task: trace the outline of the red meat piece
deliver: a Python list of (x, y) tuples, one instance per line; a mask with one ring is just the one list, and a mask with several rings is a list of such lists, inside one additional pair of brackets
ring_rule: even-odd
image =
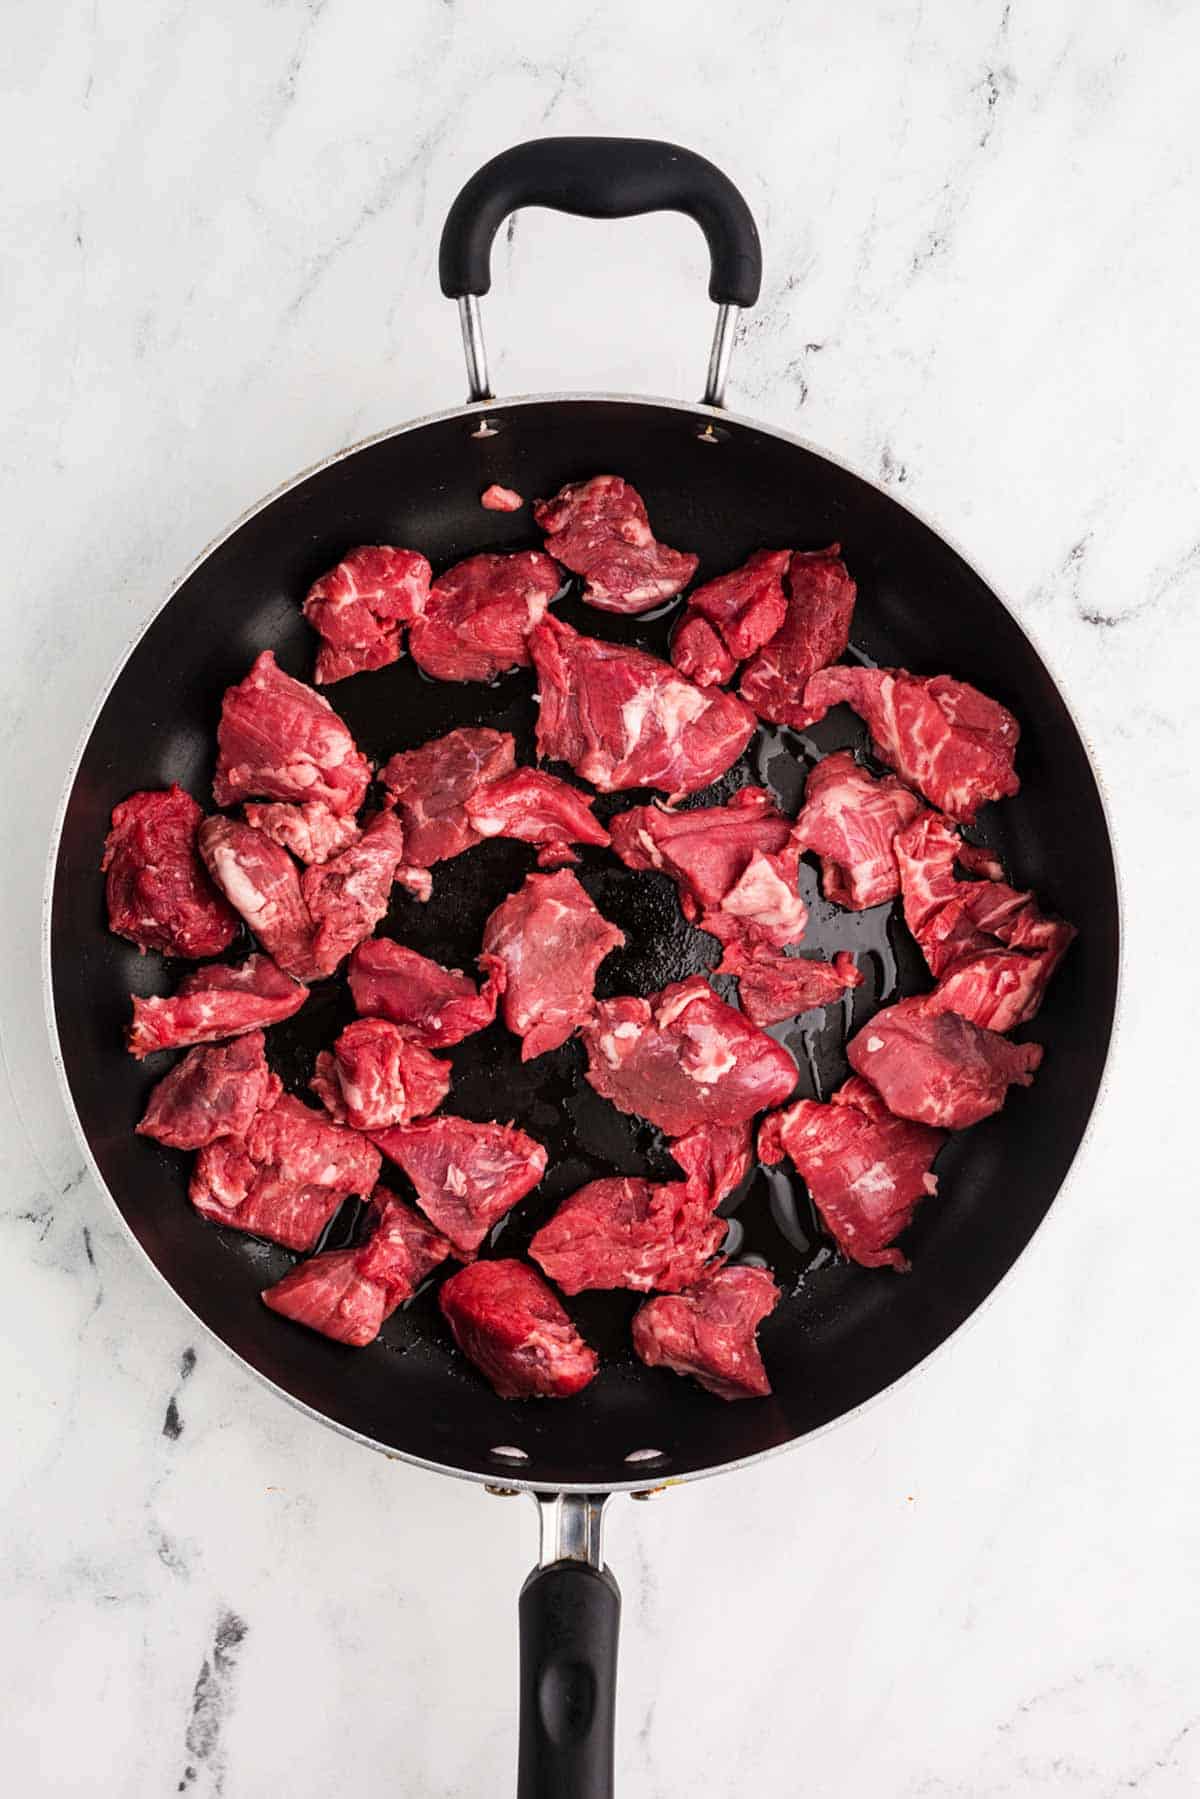
[(244, 808), (247, 823), (306, 864), (323, 863), (353, 843), (360, 834), (354, 815), (337, 815), (321, 802), (310, 802), (300, 805), (279, 802), (259, 803), (250, 802)]
[(742, 698), (753, 707), (759, 717), (774, 723), (802, 728), (808, 723), (806, 685), (812, 676), (842, 655), (847, 646), (857, 587), (840, 558), (840, 545), (834, 544), (824, 551), (794, 553), (787, 572), (788, 600), (784, 622), (774, 636), (757, 651), (742, 672), (738, 688)]
[(128, 1049), (138, 1059), (160, 1050), (186, 1047), (235, 1036), (287, 1019), (300, 1009), (308, 998), (308, 988), (285, 974), (266, 955), (254, 954), (238, 967), (213, 963), (186, 976), (172, 997), (133, 998), (133, 1018), (128, 1034)]
[(381, 780), (403, 823), (408, 861), (424, 869), (464, 851), (481, 840), (467, 817), (466, 804), (476, 791), (512, 771), (516, 762), (512, 735), (485, 728), (460, 728), (415, 750), (394, 755), (383, 768)]
[(428, 1048), (447, 1048), (493, 1023), (501, 991), (500, 970), (490, 970), (481, 989), (459, 970), (451, 970), (390, 939), (376, 938), (361, 944), (349, 960), (349, 983), (357, 1011), (362, 1015), (383, 1017), (398, 1026), (407, 1038)]
[(574, 842), (606, 847), (610, 840), (608, 831), (594, 818), (591, 801), (576, 788), (541, 769), (520, 768), (476, 791), (466, 802), (466, 814), (471, 826), (480, 838), (501, 836), (539, 845), (538, 866), (549, 867), (577, 861), (569, 846)]
[(638, 1310), (632, 1324), (633, 1347), (648, 1367), (664, 1366), (679, 1374), (692, 1376), (706, 1389), (726, 1401), (770, 1395), (771, 1388), (756, 1342), (757, 1327), (778, 1303), (779, 1292), (768, 1271), (750, 1266), (733, 1266), (711, 1271), (685, 1293), (651, 1299)]
[(492, 1122), (477, 1122), (454, 1116), (441, 1116), (372, 1135), (374, 1143), (412, 1180), (421, 1209), (462, 1255), (471, 1255), (478, 1249), (490, 1229), (540, 1182), (548, 1161), (544, 1147), (519, 1129)]
[(458, 563), (434, 582), (424, 615), (410, 627), (409, 653), (425, 673), (439, 680), (487, 682), (514, 668), (530, 664), (527, 638), (563, 585), (555, 564), (540, 552), (523, 551), (506, 554), (478, 554)]
[(430, 1272), (454, 1253), (452, 1244), (413, 1208), (380, 1184), (372, 1196), (373, 1229), (364, 1246), (358, 1251), (358, 1271), (384, 1289), (390, 1311), (411, 1297)]
[(523, 496), (514, 490), (497, 484), (491, 484), (481, 493), (480, 502), (484, 509), (505, 512), (514, 512), (521, 509), (525, 503)]
[(853, 1075), (826, 1104), (806, 1099), (764, 1120), (758, 1135), (759, 1160), (771, 1166), (789, 1157), (805, 1183), (825, 1225), (845, 1255), (862, 1266), (907, 1269), (909, 1261), (893, 1242), (910, 1224), (918, 1202), (937, 1191), (937, 1178), (929, 1170), (946, 1141), (946, 1132), (894, 1117), (869, 1082)]
[(220, 954), (229, 946), (239, 927), (236, 916), (207, 879), (195, 842), (203, 814), (195, 800), (176, 784), (169, 789), (139, 791), (114, 807), (101, 865), (107, 875), (106, 892), (110, 930), (134, 942), (143, 952), (152, 949), (171, 956), (201, 958)]
[(219, 807), (256, 797), (291, 802), (320, 802), (339, 815), (355, 813), (362, 804), (370, 776), (369, 764), (356, 747), (347, 728), (323, 696), (279, 670), (271, 650), (261, 652), (245, 679), (225, 693), (218, 735), (219, 754), (213, 791)]
[(397, 1026), (382, 1019), (359, 1019), (345, 1028), (331, 1050), (319, 1054), (311, 1086), (335, 1120), (366, 1132), (404, 1124), (435, 1111), (449, 1093), (451, 1064), (408, 1039)]
[(702, 976), (693, 976), (647, 999), (625, 996), (597, 1004), (594, 1019), (582, 1028), (589, 1061), (587, 1078), (594, 1089), (623, 1111), (642, 1116), (676, 1138), (701, 1125), (735, 1125), (788, 1098), (796, 1083), (796, 1067), (788, 1051), (717, 996)]
[(658, 544), (651, 530), (644, 503), (635, 489), (618, 477), (607, 475), (564, 486), (552, 500), (534, 502), (534, 519), (546, 534), (546, 548), (560, 564), (585, 578), (584, 600), (601, 610), (636, 615), (680, 593), (694, 575), (700, 558)]
[(484, 932), (481, 965), (485, 970), (499, 969), (504, 1021), (509, 1030), (522, 1038), (522, 1060), (530, 1060), (559, 1047), (593, 1013), (596, 970), (607, 955), (626, 942), (623, 933), (604, 918), (574, 875), (565, 870), (552, 874), (533, 874), (489, 916)]
[(671, 660), (680, 671), (703, 686), (726, 683), (733, 677), (737, 664), (772, 639), (785, 623), (789, 606), (782, 581), (792, 552), (759, 550), (739, 568), (700, 586), (689, 597), (687, 607), (672, 637)]
[(259, 1112), (243, 1140), (223, 1138), (199, 1151), (188, 1192), (194, 1207), (208, 1220), (278, 1242), (297, 1251), (310, 1249), (343, 1201), (352, 1194), (367, 1196), (374, 1190), (381, 1162), (380, 1152), (358, 1133), (331, 1122), (326, 1116), (285, 1092), (270, 1109)]
[(637, 807), (618, 815), (612, 822), (613, 848), (630, 869), (658, 869), (677, 881), (684, 917), (726, 942), (737, 940), (784, 945), (802, 937), (809, 914), (797, 891), (799, 850), (792, 838), (792, 826), (761, 787), (743, 787), (721, 806), (674, 812), (653, 806)]
[(738, 976), (741, 1009), (756, 1025), (767, 1026), (829, 1004), (847, 990), (861, 986), (864, 978), (848, 952), (837, 952), (832, 961), (788, 955), (765, 945), (748, 950), (736, 942), (728, 946), (717, 972)]
[(368, 936), (387, 911), (392, 886), (401, 866), (404, 853), (404, 835), (401, 823), (391, 811), (378, 814), (354, 844), (324, 864), (306, 869), (300, 885), (313, 928), (311, 965), (315, 974), (330, 975), (347, 955)]
[(851, 910), (862, 910), (894, 899), (901, 889), (894, 846), (896, 835), (924, 810), (919, 799), (893, 774), (878, 778), (855, 762), (851, 752), (839, 751), (822, 759), (807, 777), (804, 805), (794, 824), (798, 846), (821, 857), (822, 891), (829, 901)]
[(847, 703), (865, 720), (871, 732), (874, 753), (938, 808), (962, 824), (971, 824), (981, 804), (1017, 794), (1020, 784), (1012, 766), (1020, 729), (1012, 713), (974, 688), (949, 676), (916, 677), (901, 669), (825, 668), (813, 677), (803, 694), (806, 722), (817, 722), (835, 704)]
[(879, 1012), (848, 1042), (847, 1055), (853, 1069), (870, 1081), (894, 1115), (950, 1130), (964, 1129), (1002, 1109), (1010, 1083), (1028, 1087), (1044, 1053), (1040, 1044), (1014, 1045), (995, 1032), (976, 1025), (952, 1012), (937, 1010), (926, 997), (904, 1000)]
[(303, 606), (304, 615), (324, 640), (317, 654), (316, 681), (325, 685), (363, 670), (381, 667), (396, 661), (402, 653), (401, 625), (420, 616), (429, 597), (431, 570), (428, 560), (415, 551), (387, 546), (362, 546), (350, 552), (335, 568), (322, 576), (310, 589)]
[[(1077, 932), (1064, 920), (1042, 914), (1033, 893), (1017, 891), (1000, 879), (1001, 867), (989, 853), (967, 844), (936, 814), (927, 813), (895, 839), (904, 896), (905, 918), (939, 984), (928, 999), (931, 1010), (950, 1010), (980, 1026), (1004, 1033), (1031, 1019), (1039, 1008), (1049, 981)], [(956, 875), (956, 863), (985, 875), (983, 880), (963, 881)]]
[(270, 1107), (281, 1091), (281, 1084), (268, 1068), (264, 1053), (265, 1037), (256, 1029), (221, 1047), (194, 1047), (154, 1088), (137, 1131), (175, 1149), (196, 1150), (223, 1137), (244, 1137), (257, 1111)]
[(584, 1341), (550, 1287), (527, 1265), (510, 1258), (478, 1262), (454, 1274), (441, 1288), (438, 1300), (458, 1346), (504, 1399), (569, 1397), (592, 1381), (598, 1367), (597, 1353)]
[(752, 1155), (752, 1132), (749, 1123), (730, 1126), (700, 1125), (670, 1144), (672, 1157), (685, 1171), (690, 1185), (706, 1194), (710, 1204), (714, 1208), (740, 1185), (750, 1172)]
[(581, 636), (557, 618), (549, 615), (531, 634), (529, 642), (539, 679), (538, 750), (540, 757), (568, 762), (583, 779), (605, 792), (648, 785), (678, 796), (699, 790), (721, 776), (738, 759), (757, 726), (753, 712), (732, 694), (696, 686), (656, 657), (630, 647)]
[(214, 816), (206, 819), (199, 832), (199, 849), (210, 876), (278, 965), (297, 979), (309, 979), (316, 970), (313, 958), (313, 922), (303, 896), (299, 869), (286, 851), (249, 825), (224, 816)]

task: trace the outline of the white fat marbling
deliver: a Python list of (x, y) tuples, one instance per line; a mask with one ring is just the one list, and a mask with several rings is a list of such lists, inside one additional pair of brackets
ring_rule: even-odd
[[(512, 1786), (515, 1589), (534, 1550), (532, 1511), (345, 1446), (274, 1399), (205, 1341), (133, 1252), (82, 1163), (52, 1077), (38, 993), (38, 911), (51, 814), (76, 736), (105, 672), (183, 566), (252, 499), (334, 447), (461, 397), (457, 325), (433, 278), (441, 214), (464, 176), (502, 145), (544, 131), (620, 131), (677, 138), (726, 165), (757, 209), (768, 256), (764, 296), (735, 359), (731, 403), (827, 445), (942, 522), (1013, 602), (1067, 688), (1107, 782), (1127, 890), (1126, 1003), (1107, 1101), (1078, 1175), (1024, 1262), (974, 1328), (887, 1402), (787, 1459), (611, 1514), (611, 1555), (626, 1592), (619, 1740), (623, 1794), (1008, 1799), (1043, 1793), (1180, 1799), (1200, 1787), (1196, 1620), (1200, 1554), (1194, 1039), (1200, 552), (1196, 68), (1200, 15), (1182, 0), (1099, 7), (1081, 0), (743, 0), (737, 7), (489, 4), (482, 0), (208, 0), (30, 0), (5, 18), (2, 405), (4, 507), (2, 1107), (0, 1202), (3, 1768), (13, 1794), (492, 1798)], [(604, 226), (527, 213), (501, 243), (487, 321), (500, 392), (572, 386), (691, 395), (699, 388), (710, 321), (699, 235), (679, 218)]]

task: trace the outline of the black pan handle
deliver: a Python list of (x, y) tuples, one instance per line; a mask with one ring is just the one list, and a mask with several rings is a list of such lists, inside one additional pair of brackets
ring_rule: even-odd
[(751, 307), (759, 296), (762, 270), (761, 248), (755, 221), (741, 193), (720, 169), (694, 152), (659, 140), (593, 137), (550, 137), (516, 145), (492, 159), (465, 184), (450, 208), (441, 237), (438, 271), (443, 294), (459, 301), (472, 400), (490, 398), (478, 301), (491, 287), (490, 254), (496, 232), (509, 214), (525, 206), (539, 206), (591, 218), (617, 218), (659, 211), (679, 211), (697, 220), (707, 240), (711, 262), (709, 294), (720, 310), (705, 402), (720, 405), (732, 342), (732, 308)]
[(597, 1566), (603, 1495), (537, 1496), (542, 1519), (542, 1564), (528, 1577), (519, 1599), (520, 1653), (520, 1739), (517, 1799), (612, 1799), (615, 1702), (620, 1593), (610, 1570)]

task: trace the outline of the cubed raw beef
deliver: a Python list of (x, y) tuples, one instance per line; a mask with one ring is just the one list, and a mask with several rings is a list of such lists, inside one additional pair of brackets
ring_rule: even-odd
[(788, 598), (785, 619), (776, 633), (756, 652), (742, 671), (738, 691), (761, 719), (802, 729), (807, 722), (805, 689), (809, 678), (842, 655), (847, 646), (856, 597), (856, 586), (840, 557), (840, 545), (834, 544), (824, 551), (795, 553), (790, 560), (787, 577)]
[(826, 668), (814, 676), (805, 690), (803, 709), (807, 722), (817, 722), (835, 704), (847, 703), (867, 722), (875, 754), (938, 808), (962, 824), (971, 824), (981, 804), (1017, 794), (1020, 784), (1013, 767), (1020, 727), (1010, 711), (972, 687), (949, 676), (917, 677), (903, 669)]
[(630, 869), (658, 869), (676, 880), (685, 918), (726, 942), (788, 944), (803, 936), (808, 912), (797, 891), (799, 851), (793, 840), (791, 824), (761, 787), (742, 787), (724, 805), (675, 812), (655, 806), (634, 807), (612, 821), (613, 848)]
[(782, 581), (792, 555), (789, 550), (756, 551), (740, 568), (700, 586), (689, 597), (686, 609), (672, 637), (671, 660), (680, 672), (704, 686), (724, 684), (731, 679), (738, 664), (774, 637), (783, 625), (789, 608)]
[(466, 801), (466, 815), (471, 826), (481, 839), (500, 836), (539, 845), (538, 866), (553, 867), (578, 861), (569, 846), (577, 842), (604, 848), (610, 841), (608, 830), (594, 817), (591, 800), (574, 786), (544, 771), (521, 767), (478, 790)]
[(877, 1013), (846, 1045), (850, 1065), (873, 1085), (894, 1115), (949, 1130), (964, 1129), (1002, 1109), (1010, 1083), (1029, 1087), (1044, 1052), (1039, 1044), (1015, 1045), (993, 1031), (978, 1026), (952, 1012), (936, 1010), (925, 997), (904, 1000)]
[(210, 1221), (270, 1239), (296, 1250), (310, 1250), (342, 1202), (351, 1195), (368, 1196), (375, 1187), (381, 1162), (380, 1152), (360, 1134), (331, 1122), (325, 1113), (308, 1107), (286, 1092), (267, 1110), (258, 1113), (244, 1139), (223, 1138), (199, 1151), (188, 1192), (195, 1209)]
[(441, 860), (454, 857), (481, 840), (467, 817), (466, 802), (481, 788), (512, 771), (516, 762), (512, 735), (485, 728), (464, 727), (412, 751), (395, 754), (382, 769), (381, 779), (403, 824), (407, 857), (413, 865), (428, 868)]
[(680, 593), (694, 575), (700, 558), (671, 549), (657, 542), (650, 527), (644, 503), (635, 489), (617, 476), (605, 475), (565, 486), (552, 500), (534, 502), (534, 519), (546, 534), (546, 548), (560, 564), (585, 578), (584, 599), (598, 609), (625, 614), (638, 614)]
[(862, 1266), (907, 1269), (909, 1261), (893, 1242), (910, 1225), (917, 1203), (938, 1190), (932, 1164), (946, 1141), (946, 1132), (893, 1116), (870, 1083), (853, 1075), (825, 1104), (805, 1099), (763, 1121), (758, 1138), (759, 1160), (771, 1166), (789, 1157), (805, 1183), (822, 1220), (844, 1254)]
[(360, 1015), (385, 1018), (398, 1026), (407, 1038), (428, 1048), (446, 1048), (487, 1027), (494, 1020), (501, 990), (499, 969), (491, 970), (480, 989), (460, 970), (451, 970), (390, 939), (377, 938), (360, 945), (351, 956), (348, 975), (355, 1006)]
[(298, 979), (310, 979), (316, 970), (313, 954), (313, 922), (302, 893), (300, 872), (289, 854), (257, 829), (234, 819), (218, 815), (206, 819), (199, 832), (199, 847), (210, 876), (279, 967)]
[(727, 1235), (727, 1220), (716, 1215), (706, 1191), (684, 1181), (657, 1183), (635, 1177), (610, 1177), (590, 1182), (567, 1197), (529, 1243), (529, 1254), (566, 1294), (576, 1294), (583, 1290), (625, 1288), (637, 1291), (678, 1291), (694, 1282)]
[(658, 658), (631, 647), (582, 636), (551, 614), (531, 633), (529, 641), (539, 680), (538, 751), (542, 758), (568, 762), (583, 779), (605, 792), (646, 785), (678, 797), (699, 790), (722, 776), (742, 754), (758, 723), (749, 707), (730, 693), (696, 686)]
[(317, 656), (316, 681), (324, 685), (364, 670), (373, 669), (395, 662), (402, 653), (401, 626), (421, 615), (428, 598), (432, 571), (426, 558), (415, 551), (388, 546), (362, 546), (350, 552), (336, 567), (318, 579), (305, 598), (303, 613), (323, 640)]
[(368, 936), (388, 910), (391, 889), (404, 860), (405, 845), (402, 825), (393, 812), (378, 813), (354, 844), (324, 864), (306, 869), (300, 887), (313, 925), (311, 965), (314, 974), (330, 975), (347, 955)]
[(382, 1019), (363, 1019), (346, 1026), (331, 1049), (318, 1055), (311, 1085), (333, 1118), (363, 1132), (407, 1124), (436, 1110), (449, 1092), (452, 1065), (407, 1038), (397, 1026)]
[(727, 947), (717, 972), (738, 976), (740, 1008), (756, 1024), (763, 1027), (829, 1005), (846, 991), (862, 985), (864, 977), (847, 952), (837, 952), (831, 962), (821, 959), (786, 955), (783, 951), (764, 945), (748, 950), (736, 941)]
[(483, 490), (480, 497), (481, 506), (485, 509), (493, 511), (514, 512), (521, 509), (525, 503), (522, 495), (512, 489), (493, 483)]
[(653, 1298), (635, 1314), (632, 1329), (634, 1347), (641, 1360), (651, 1367), (664, 1366), (681, 1375), (690, 1375), (716, 1396), (729, 1401), (770, 1395), (771, 1388), (756, 1342), (757, 1327), (778, 1303), (779, 1291), (767, 1270), (749, 1266), (721, 1267), (709, 1273), (683, 1294)]
[(369, 764), (357, 749), (349, 731), (325, 699), (278, 668), (272, 651), (261, 652), (245, 679), (225, 693), (218, 735), (219, 753), (213, 793), (218, 806), (230, 806), (250, 797), (292, 802), (320, 802), (339, 815), (354, 813), (361, 806), (370, 776)]
[(807, 777), (804, 805), (795, 822), (795, 837), (799, 847), (820, 857), (824, 898), (847, 909), (862, 910), (894, 899), (901, 889), (894, 845), (897, 835), (924, 810), (919, 799), (894, 775), (876, 777), (857, 763), (848, 751), (839, 751), (822, 759)]
[(100, 868), (107, 874), (106, 892), (110, 930), (136, 943), (141, 951), (156, 950), (171, 956), (198, 958), (219, 955), (230, 945), (239, 927), (235, 914), (211, 884), (202, 865), (195, 839), (204, 814), (194, 799), (176, 784), (169, 789), (139, 791), (115, 806)]
[(736, 1125), (790, 1097), (796, 1081), (796, 1067), (789, 1053), (736, 1009), (724, 1003), (701, 976), (694, 976), (646, 999), (626, 996), (598, 1003), (593, 1020), (583, 1027), (590, 1085), (622, 1111), (646, 1118), (676, 1138), (703, 1124)]
[(751, 1169), (753, 1133), (749, 1122), (730, 1126), (700, 1125), (670, 1143), (670, 1150), (673, 1158), (685, 1172), (690, 1185), (707, 1195), (710, 1205), (715, 1208), (745, 1180)]
[(173, 1148), (195, 1150), (224, 1137), (243, 1137), (258, 1111), (270, 1107), (281, 1091), (281, 1084), (269, 1069), (264, 1055), (265, 1037), (258, 1029), (219, 1047), (195, 1047), (154, 1087), (137, 1132)]
[(457, 1254), (469, 1255), (477, 1251), (490, 1229), (539, 1183), (547, 1165), (547, 1150), (523, 1131), (495, 1122), (477, 1122), (454, 1116), (442, 1116), (373, 1134), (373, 1141), (411, 1179), (423, 1212), (454, 1246)]
[(505, 554), (477, 554), (456, 565), (434, 581), (424, 614), (410, 628), (409, 651), (425, 674), (441, 681), (487, 682), (516, 667), (530, 665), (527, 637), (562, 588), (562, 579), (553, 561), (539, 552), (522, 551)]
[(308, 998), (308, 988), (283, 973), (267, 955), (254, 954), (238, 967), (213, 963), (186, 976), (173, 997), (133, 997), (133, 1018), (128, 1034), (128, 1049), (138, 1059), (160, 1050), (213, 1042), (282, 1021), (297, 1012)]
[(484, 929), (481, 968), (500, 971), (503, 1017), (507, 1028), (522, 1039), (522, 1060), (530, 1060), (559, 1047), (593, 1013), (595, 974), (606, 955), (626, 942), (623, 933), (603, 917), (575, 876), (565, 869), (553, 874), (530, 874), (521, 887), (492, 912)]
[(323, 863), (351, 845), (359, 836), (359, 828), (353, 815), (337, 815), (321, 802), (308, 802), (301, 805), (278, 802), (249, 802), (244, 809), (247, 823), (306, 864)]
[(598, 1370), (598, 1356), (585, 1342), (549, 1286), (527, 1264), (511, 1259), (479, 1261), (453, 1275), (441, 1288), (438, 1300), (457, 1344), (504, 1399), (572, 1396), (588, 1384)]
[(371, 1206), (371, 1233), (358, 1253), (359, 1272), (382, 1287), (386, 1295), (389, 1311), (413, 1296), (428, 1274), (454, 1253), (452, 1244), (414, 1208), (380, 1184), (373, 1192)]

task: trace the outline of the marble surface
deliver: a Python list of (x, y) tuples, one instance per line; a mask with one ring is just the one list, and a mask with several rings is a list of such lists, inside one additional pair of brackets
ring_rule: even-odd
[[(5, 17), (2, 390), (4, 603), (0, 1284), (3, 1526), (0, 1751), (9, 1791), (139, 1798), (341, 1794), (479, 1799), (511, 1790), (516, 1587), (534, 1553), (533, 1507), (382, 1461), (295, 1416), (207, 1342), (133, 1252), (82, 1163), (52, 1076), (39, 989), (38, 917), (51, 816), (76, 737), (106, 671), (180, 571), (251, 500), (331, 449), (462, 395), (455, 315), (435, 290), (434, 253), (443, 210), (464, 176), (500, 146), (544, 130), (657, 133), (708, 152), (745, 187), (765, 236), (767, 284), (736, 358), (730, 402), (835, 450), (945, 524), (1016, 608), (1067, 689), (1106, 781), (1126, 885), (1126, 1000), (1107, 1098), (1074, 1181), (1017, 1271), (975, 1325), (890, 1400), (789, 1458), (611, 1513), (610, 1549), (626, 1598), (618, 1736), (621, 1792), (1005, 1799), (1042, 1792), (1175, 1799), (1200, 1787), (1195, 1627), (1200, 1541), (1192, 1129), (1196, 963), (1188, 917), (1200, 870), (1193, 765), (1200, 624), (1195, 69), (1200, 16), (1182, 0), (1098, 8), (1081, 0), (869, 0), (542, 7), (468, 0), (23, 1)], [(699, 235), (680, 219), (601, 226), (526, 214), (500, 247), (488, 324), (500, 392), (581, 387), (687, 395), (699, 390), (710, 320)]]

